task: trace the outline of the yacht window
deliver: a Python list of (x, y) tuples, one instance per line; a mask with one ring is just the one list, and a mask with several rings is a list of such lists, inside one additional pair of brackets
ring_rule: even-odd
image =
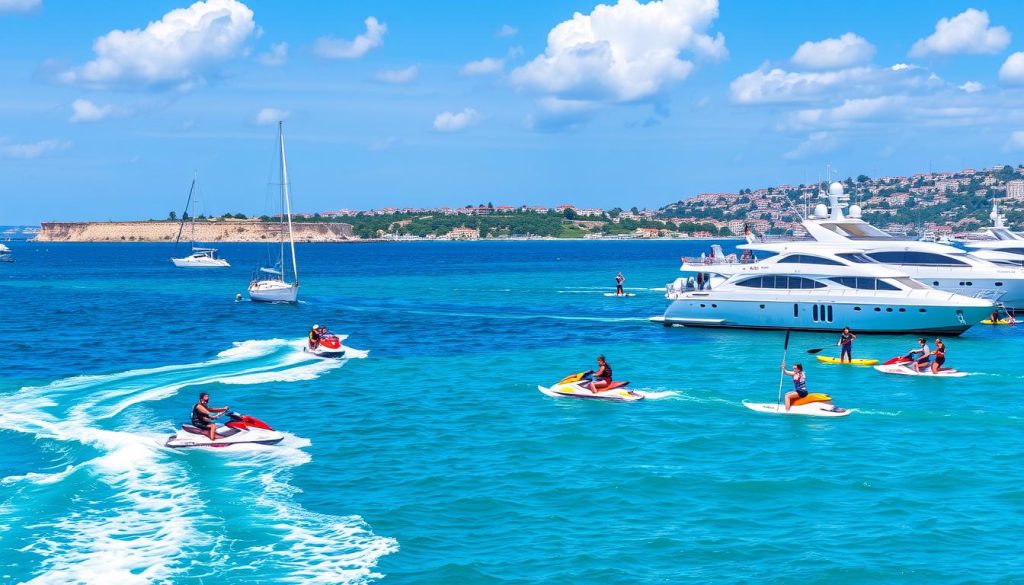
[(837, 254), (837, 256), (846, 260), (856, 263), (872, 263), (876, 262), (864, 254), (858, 253), (840, 253), (842, 254)]
[(762, 286), (763, 277), (756, 277), (737, 282), (736, 285), (739, 286), (755, 288), (761, 288)]
[(969, 264), (946, 255), (932, 253), (912, 251), (891, 251), (887, 252), (877, 252), (869, 254), (870, 257), (882, 263), (904, 265), (931, 266), (969, 266)]
[(827, 285), (808, 278), (792, 276), (778, 276), (768, 276), (756, 277), (735, 283), (739, 286), (755, 288), (796, 289), (807, 289), (822, 288)]
[(821, 257), (802, 254), (795, 254), (779, 259), (778, 263), (816, 264), (819, 265), (842, 265), (841, 263), (831, 259)]
[(995, 249), (996, 251), (1009, 253), (1020, 254), (1024, 254), (1024, 248), (998, 248), (1000, 249)]
[(930, 287), (920, 282), (908, 277), (895, 277), (890, 279), (908, 288), (913, 289), (929, 289)]
[(900, 290), (899, 288), (881, 279), (865, 277), (834, 277), (829, 280), (850, 288), (862, 290)]

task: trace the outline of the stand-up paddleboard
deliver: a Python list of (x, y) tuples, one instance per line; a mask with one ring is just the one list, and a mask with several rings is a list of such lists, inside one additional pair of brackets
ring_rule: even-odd
[(589, 389), (581, 388), (573, 384), (566, 384), (564, 385), (557, 385), (550, 388), (538, 386), (538, 390), (546, 395), (553, 397), (567, 397), (583, 399), (622, 402), (629, 402), (643, 400), (646, 396), (641, 392), (636, 392), (628, 390), (624, 388), (615, 388), (596, 393), (591, 392)]
[(1016, 324), (1016, 320), (1012, 321), (1005, 319), (1000, 319), (994, 323), (991, 319), (984, 319), (979, 323), (987, 325), (1012, 325)]
[(615, 293), (604, 293), (605, 298), (606, 297), (623, 297), (621, 298), (629, 297), (633, 297), (637, 295), (634, 293), (625, 293), (620, 295)]
[(831, 417), (844, 416), (851, 414), (849, 410), (837, 407), (832, 402), (831, 396), (823, 393), (809, 393), (805, 397), (799, 398), (792, 403), (789, 411), (785, 410), (785, 405), (777, 403), (754, 403), (743, 401), (744, 406), (755, 411), (776, 414), (782, 414)]
[(914, 367), (904, 364), (884, 364), (873, 367), (882, 373), (891, 374), (913, 376), (958, 378), (970, 375), (966, 372), (962, 372), (951, 368), (941, 368), (937, 374), (932, 372), (930, 367), (923, 367), (920, 373), (912, 368)]
[(861, 358), (853, 359), (849, 361), (841, 360), (838, 358), (827, 356), (817, 355), (816, 357), (818, 361), (828, 364), (856, 365), (861, 366), (872, 366), (878, 364), (880, 360), (874, 359), (865, 359)]

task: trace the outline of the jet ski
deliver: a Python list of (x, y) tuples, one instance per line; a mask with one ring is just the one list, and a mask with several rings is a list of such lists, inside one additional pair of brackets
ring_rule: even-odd
[(304, 347), (304, 351), (320, 357), (339, 358), (344, 357), (345, 353), (345, 349), (341, 343), (343, 338), (331, 333), (327, 333), (320, 336), (319, 341), (316, 347), (312, 347), (307, 343)]
[(776, 414), (834, 417), (848, 416), (851, 412), (847, 409), (836, 407), (833, 403), (830, 395), (822, 393), (808, 393), (805, 397), (794, 400), (789, 411), (785, 410), (785, 405), (777, 403), (754, 403), (743, 401), (743, 405), (751, 410)]
[(913, 366), (914, 361), (913, 356), (909, 355), (894, 357), (880, 365), (873, 366), (875, 369), (881, 372), (889, 374), (916, 376), (945, 377), (963, 377), (969, 375), (967, 372), (962, 372), (952, 368), (940, 368), (937, 373), (933, 373), (930, 366), (922, 366), (921, 371), (917, 371)]
[(641, 392), (634, 391), (624, 388), (630, 383), (626, 381), (614, 381), (608, 386), (595, 393), (589, 388), (592, 381), (592, 372), (583, 372), (568, 376), (549, 388), (538, 385), (538, 390), (546, 395), (554, 397), (568, 397), (595, 400), (626, 402), (643, 400), (646, 396)]
[(276, 444), (283, 440), (284, 435), (260, 420), (253, 417), (235, 412), (227, 412), (229, 422), (217, 428), (215, 440), (211, 441), (207, 433), (197, 427), (184, 422), (181, 429), (176, 434), (169, 437), (164, 446), (174, 448), (201, 447), (227, 447), (238, 444), (258, 444), (271, 445)]

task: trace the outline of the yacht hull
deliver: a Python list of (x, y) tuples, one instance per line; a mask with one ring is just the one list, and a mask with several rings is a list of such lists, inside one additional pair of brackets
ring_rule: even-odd
[(764, 300), (714, 300), (704, 297), (685, 297), (673, 301), (659, 321), (667, 326), (676, 325), (695, 327), (813, 331), (820, 332), (840, 332), (845, 327), (852, 327), (857, 333), (890, 334), (920, 333), (958, 336), (991, 312), (989, 307), (951, 307), (871, 303), (809, 302), (797, 300), (776, 301)]
[(298, 285), (289, 284), (278, 281), (261, 281), (250, 285), (248, 292), (251, 300), (257, 302), (284, 303), (295, 303), (297, 299)]
[(230, 265), (226, 260), (220, 259), (202, 258), (187, 257), (183, 258), (172, 258), (171, 260), (175, 267), (216, 268), (229, 267)]

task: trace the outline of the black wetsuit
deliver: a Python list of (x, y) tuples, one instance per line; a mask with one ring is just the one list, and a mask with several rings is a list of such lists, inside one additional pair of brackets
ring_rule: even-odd
[(199, 410), (200, 404), (198, 403), (193, 407), (191, 419), (192, 425), (202, 429), (208, 429), (213, 422), (209, 415)]
[(612, 379), (612, 368), (606, 363), (603, 367), (603, 372), (600, 376), (595, 372), (595, 379), (604, 379), (607, 383), (611, 383)]

